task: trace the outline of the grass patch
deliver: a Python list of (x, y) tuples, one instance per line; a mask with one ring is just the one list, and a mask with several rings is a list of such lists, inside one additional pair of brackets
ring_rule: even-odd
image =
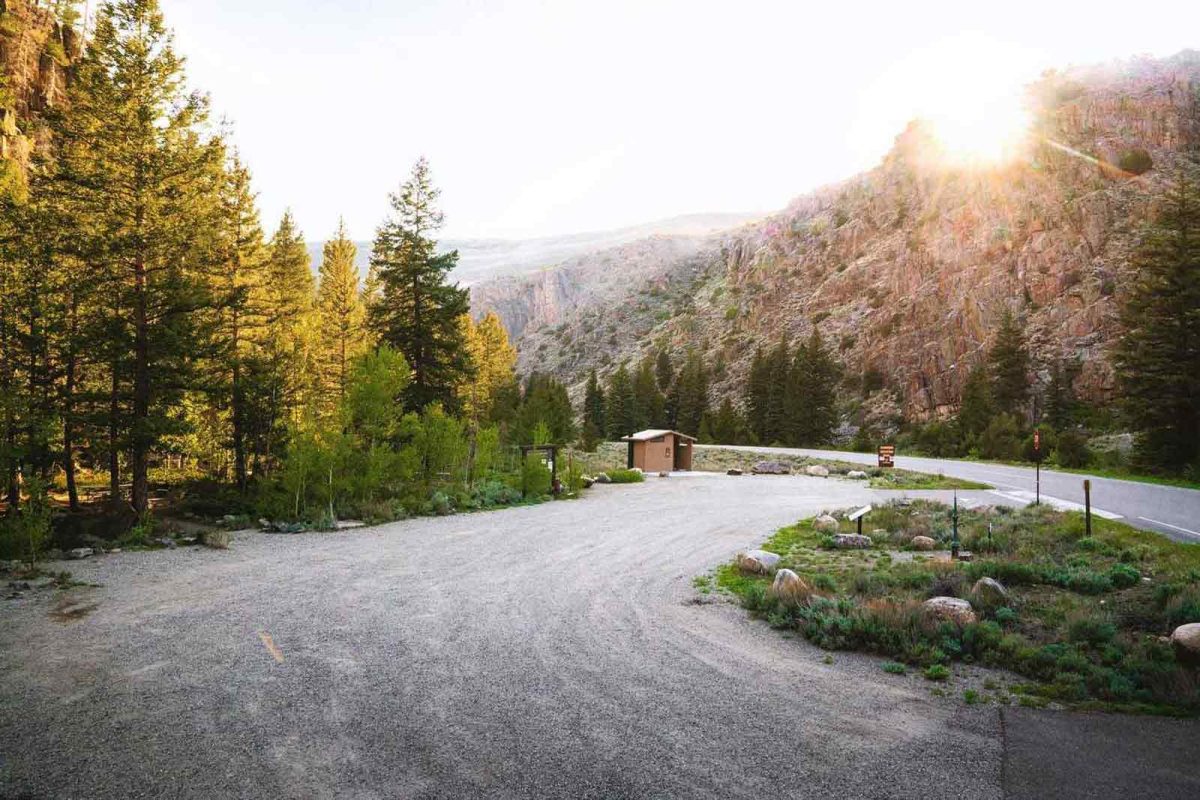
[[(781, 630), (796, 631), (823, 648), (860, 650), (888, 657), (889, 663), (919, 667), (931, 681), (957, 661), (1007, 669), (1030, 681), (1013, 693), (1080, 707), (1190, 715), (1200, 713), (1200, 672), (1177, 663), (1172, 648), (1161, 640), (1180, 624), (1200, 621), (1200, 546), (1180, 543), (1112, 521), (1094, 518), (1091, 537), (1086, 535), (1082, 514), (1041, 507), (960, 510), (959, 533), (963, 549), (975, 552), (974, 562), (952, 562), (909, 550), (913, 535), (929, 536), (947, 548), (951, 527), (950, 508), (930, 501), (897, 501), (877, 508), (870, 516), (872, 547), (861, 551), (832, 549), (831, 535), (814, 530), (810, 519), (778, 530), (762, 547), (781, 556), (780, 566), (794, 570), (816, 591), (802, 600), (786, 602), (768, 593), (771, 577), (744, 574), (730, 563), (715, 571), (716, 587), (737, 597), (750, 611)], [(921, 609), (924, 599), (945, 595), (970, 600), (979, 619), (964, 626), (934, 620)], [(1008, 597), (989, 602), (973, 594), (973, 584), (984, 576), (1000, 581)], [(837, 513), (840, 531), (849, 531), (852, 525)]]
[(639, 483), (645, 481), (645, 476), (641, 471), (630, 469), (611, 469), (606, 473), (610, 479), (611, 483), (620, 484)]
[(942, 475), (895, 469), (879, 470), (882, 474), (872, 477), (870, 483), (871, 488), (901, 490), (936, 490), (945, 489), (984, 490), (993, 488), (987, 484)]

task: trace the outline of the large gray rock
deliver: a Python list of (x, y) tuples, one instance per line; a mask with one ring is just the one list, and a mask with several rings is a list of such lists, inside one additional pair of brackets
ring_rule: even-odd
[(957, 598), (941, 596), (928, 599), (924, 602), (922, 607), (926, 614), (938, 620), (952, 622), (961, 626), (976, 622), (977, 617), (968, 601)]
[(203, 535), (203, 544), (208, 547), (215, 549), (227, 549), (231, 542), (231, 535), (228, 531), (222, 530), (207, 531)]
[(1194, 667), (1200, 667), (1200, 623), (1189, 623), (1177, 627), (1173, 632), (1170, 638), (1178, 661), (1186, 665)]
[(776, 461), (761, 461), (753, 464), (752, 471), (756, 474), (790, 474), (791, 470), (791, 466), (787, 463)]
[(866, 472), (859, 470), (851, 470), (846, 473), (847, 478), (859, 480), (868, 478), (868, 476)]
[(780, 560), (780, 555), (764, 550), (758, 549), (740, 553), (737, 557), (737, 564), (743, 571), (758, 574), (768, 574), (775, 569)]
[(814, 520), (813, 525), (814, 530), (825, 533), (834, 533), (839, 529), (839, 522), (830, 514), (826, 513), (819, 516)]
[(921, 535), (913, 537), (909, 544), (916, 550), (923, 551), (930, 551), (936, 548), (936, 541), (930, 537)]
[(869, 548), (872, 544), (872, 540), (868, 536), (856, 534), (838, 534), (834, 536), (834, 546), (840, 549), (862, 549)]
[(777, 571), (770, 590), (772, 595), (786, 601), (793, 602), (799, 602), (807, 598), (811, 592), (811, 587), (794, 571), (784, 568)]
[(602, 472), (595, 476), (595, 483), (600, 484), (607, 484), (611, 483), (611, 479), (606, 472)]
[(828, 477), (830, 473), (828, 469), (821, 465), (811, 465), (806, 468), (806, 474), (813, 477)]
[(83, 559), (92, 556), (94, 552), (93, 548), (83, 547), (70, 550), (67, 554), (70, 559)]
[(981, 577), (974, 585), (972, 589), (972, 596), (984, 606), (1000, 606), (1006, 604), (1008, 600), (1008, 593), (1005, 587), (998, 581), (989, 577)]

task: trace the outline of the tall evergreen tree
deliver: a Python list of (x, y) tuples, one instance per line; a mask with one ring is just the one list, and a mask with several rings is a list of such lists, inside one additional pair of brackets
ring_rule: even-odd
[(710, 415), (706, 427), (712, 442), (719, 444), (744, 444), (747, 437), (746, 425), (729, 397), (725, 397), (716, 412)]
[(457, 252), (438, 254), (432, 235), (443, 225), (443, 215), (436, 205), (440, 192), (434, 187), (426, 159), (418, 160), (409, 179), (390, 198), (392, 213), (377, 231), (371, 258), (381, 286), (381, 295), (370, 307), (371, 324), (382, 340), (402, 353), (412, 369), (412, 378), (403, 395), (405, 407), (417, 409), (438, 401), (449, 409), (457, 405), (456, 387), (470, 376), (470, 362), (458, 317), (468, 312), (468, 291), (445, 281), (457, 262)]
[(316, 285), (307, 246), (290, 210), (286, 209), (269, 244), (265, 293), (265, 304), (268, 323), (266, 342), (270, 371), (278, 387), (272, 396), (271, 418), (272, 432), (280, 424), (296, 421), (317, 390), (317, 337), (319, 329), (315, 312)]
[(1050, 378), (1045, 393), (1045, 421), (1057, 431), (1063, 431), (1075, 424), (1079, 406), (1074, 389), (1074, 381), (1079, 371), (1079, 363), (1059, 360), (1050, 365)]
[(609, 383), (606, 393), (606, 409), (605, 416), (608, 439), (619, 439), (638, 431), (635, 400), (632, 380), (625, 364), (621, 364), (609, 377)]
[(822, 445), (829, 442), (838, 424), (838, 415), (836, 405), (836, 388), (841, 376), (840, 366), (826, 347), (818, 330), (814, 328), (807, 343), (798, 348), (793, 364), (794, 384), (794, 403), (791, 407), (791, 424), (795, 443), (804, 446)]
[(636, 429), (659, 428), (666, 425), (665, 400), (659, 389), (653, 361), (647, 356), (640, 364), (633, 378), (633, 385), (635, 416), (635, 425)]
[(663, 349), (658, 352), (655, 362), (655, 373), (658, 389), (664, 396), (670, 391), (674, 381), (674, 367), (671, 360), (670, 355), (667, 350)]
[(518, 355), (509, 340), (507, 332), (499, 318), (494, 312), (489, 312), (476, 325), (467, 314), (459, 318), (472, 367), (472, 377), (459, 387), (460, 403), (467, 418), (476, 424), (491, 417), (493, 405), (504, 387), (513, 377)]
[(1141, 468), (1165, 473), (1200, 468), (1200, 158), (1193, 152), (1175, 169), (1156, 220), (1144, 230), (1134, 261), (1136, 275), (1124, 298), (1122, 317), (1126, 331), (1114, 351), (1124, 414), (1137, 435), (1135, 454)]
[(324, 244), (316, 304), (318, 323), (318, 355), (316, 359), (319, 375), (319, 407), (329, 414), (340, 405), (347, 392), (353, 361), (367, 349), (366, 311), (359, 290), (359, 277), (355, 263), (357, 250), (346, 231), (344, 220), (340, 220), (335, 237)]
[(688, 353), (684, 364), (676, 378), (675, 387), (677, 414), (676, 429), (683, 433), (694, 436), (698, 436), (708, 411), (708, 375), (700, 356), (694, 351)]
[(991, 384), (986, 365), (980, 364), (973, 368), (964, 384), (961, 397), (958, 422), (965, 446), (968, 450), (987, 429), (996, 413), (996, 409), (992, 397)]
[(761, 349), (756, 348), (747, 376), (745, 396), (745, 403), (748, 413), (750, 429), (759, 443), (771, 443), (767, 427), (767, 412), (769, 404), (770, 384), (769, 364)]
[(594, 450), (595, 444), (606, 434), (605, 413), (605, 396), (598, 379), (596, 371), (592, 368), (586, 385), (582, 418), (582, 434), (586, 447), (589, 451)]
[(185, 387), (197, 384), (196, 344), (208, 340), (202, 310), (211, 305), (212, 272), (220, 260), (213, 233), (221, 229), (219, 193), (223, 179), (224, 147), (202, 134), (208, 106), (202, 96), (185, 91), (182, 61), (175, 54), (157, 0), (116, 0), (101, 7), (89, 46), (74, 67), (67, 105), (71, 111), (53, 118), (54, 131), (66, 144), (57, 154), (56, 174), (65, 208), (79, 219), (104, 221), (87, 229), (88, 251), (104, 255), (93, 267), (107, 304), (108, 351), (97, 355), (110, 360), (110, 473), (116, 489), (116, 447), (129, 447), (133, 506), (139, 513), (149, 510), (149, 456), (162, 437), (177, 428), (174, 410)]
[(999, 412), (1020, 416), (1024, 414), (1029, 397), (1029, 357), (1023, 330), (1011, 311), (1006, 310), (1002, 317), (1000, 327), (988, 356), (993, 401)]
[(519, 443), (525, 444), (536, 443), (537, 431), (540, 427), (549, 438), (545, 443), (564, 444), (573, 440), (575, 433), (574, 413), (566, 388), (562, 383), (547, 375), (533, 373), (527, 379), (523, 394), (516, 427), (516, 438)]

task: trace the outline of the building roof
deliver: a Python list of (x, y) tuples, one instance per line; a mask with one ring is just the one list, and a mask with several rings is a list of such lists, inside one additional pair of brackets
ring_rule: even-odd
[(696, 437), (694, 437), (671, 430), (649, 429), (621, 438), (621, 441), (630, 442), (646, 441), (672, 434), (691, 441), (697, 441)]

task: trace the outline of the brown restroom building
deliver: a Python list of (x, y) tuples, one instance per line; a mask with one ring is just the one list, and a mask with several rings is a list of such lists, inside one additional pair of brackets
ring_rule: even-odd
[(622, 438), (628, 445), (627, 467), (637, 468), (649, 473), (689, 470), (692, 468), (692, 455), (696, 438), (675, 431), (665, 430), (647, 430)]

